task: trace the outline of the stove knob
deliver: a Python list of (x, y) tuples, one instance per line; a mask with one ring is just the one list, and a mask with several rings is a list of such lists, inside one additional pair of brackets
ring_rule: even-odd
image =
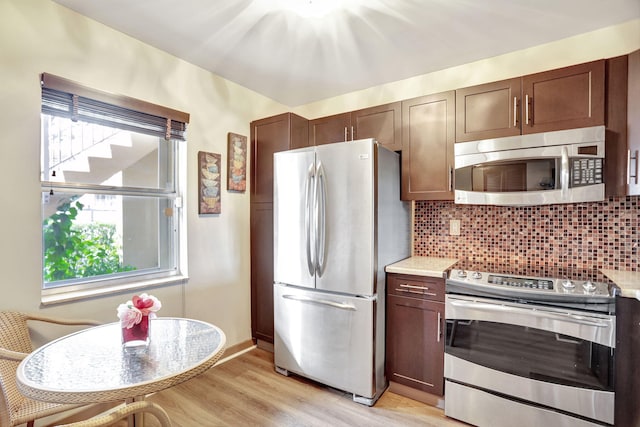
[(458, 278), (461, 278), (462, 279), (467, 277), (467, 273), (463, 270), (459, 270), (457, 274)]
[(583, 288), (585, 292), (590, 293), (594, 292), (596, 290), (596, 286), (589, 280), (588, 280), (583, 284)]
[(575, 288), (575, 284), (569, 280), (567, 279), (562, 282), (562, 285), (565, 290), (571, 290)]
[(482, 274), (480, 272), (476, 271), (472, 273), (472, 278), (475, 279), (480, 279), (482, 278)]

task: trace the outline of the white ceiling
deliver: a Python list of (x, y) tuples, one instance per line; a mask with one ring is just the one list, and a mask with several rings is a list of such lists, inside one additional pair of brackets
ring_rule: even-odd
[[(221, 76), (292, 107), (389, 82), (427, 73), (580, 34), (640, 17), (640, 0), (337, 0), (341, 7), (320, 18), (304, 18), (284, 6), (285, 0), (53, 0), (58, 3)], [(329, 1), (325, 0), (297, 0), (304, 3)]]

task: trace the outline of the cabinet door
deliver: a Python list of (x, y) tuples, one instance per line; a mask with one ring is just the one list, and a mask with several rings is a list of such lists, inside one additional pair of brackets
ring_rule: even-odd
[(289, 149), (294, 149), (301, 148), (309, 146), (309, 121), (303, 117), (295, 115), (296, 114), (289, 113), (290, 119), (290, 140)]
[(273, 199), (273, 155), (275, 152), (288, 150), (290, 142), (290, 115), (286, 113), (277, 116), (255, 121), (251, 123), (251, 142), (252, 146), (251, 155), (251, 203), (271, 202)]
[(402, 149), (401, 130), (402, 130), (401, 119), (401, 102), (388, 104), (364, 109), (351, 112), (352, 139), (375, 138), (380, 144), (393, 151), (398, 151)]
[(448, 92), (411, 99), (402, 102), (402, 121), (403, 125), (402, 136), (402, 147), (401, 200), (454, 200), (453, 181), (454, 154), (453, 150), (455, 126), (455, 94), (453, 90)]
[(253, 338), (273, 343), (274, 337), (273, 290), (273, 207), (272, 203), (251, 203), (250, 220), (251, 284), (251, 325)]
[(640, 351), (640, 302), (634, 298), (616, 297), (616, 352), (615, 356), (616, 386), (615, 411), (615, 424), (621, 426), (640, 426), (640, 407), (637, 402), (640, 394), (640, 366), (638, 362), (638, 355)]
[(606, 131), (605, 146), (606, 160), (604, 164), (604, 174), (606, 196), (626, 196), (627, 190), (629, 173), (628, 166), (629, 157), (628, 144), (627, 112), (628, 76), (628, 55), (606, 59)]
[(309, 145), (319, 145), (345, 141), (350, 139), (350, 129), (351, 125), (350, 118), (350, 113), (344, 113), (316, 119), (309, 121)]
[(605, 60), (597, 61), (526, 76), (522, 78), (523, 104), (524, 111), (522, 129), (523, 134), (604, 125), (604, 104)]
[(628, 58), (628, 84), (627, 129), (627, 140), (628, 158), (627, 175), (629, 178), (629, 182), (627, 190), (627, 195), (640, 195), (640, 90), (640, 49), (630, 54)]
[(444, 392), (444, 337), (443, 333), (444, 311), (443, 303), (398, 296), (389, 294), (387, 302), (387, 374), (388, 380), (436, 395), (442, 396)]
[(520, 114), (521, 78), (515, 78), (456, 90), (456, 142), (460, 142), (518, 135), (520, 134)]

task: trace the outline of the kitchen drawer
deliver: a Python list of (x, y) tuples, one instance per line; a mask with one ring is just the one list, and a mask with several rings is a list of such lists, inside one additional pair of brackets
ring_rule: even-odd
[(387, 294), (392, 295), (405, 296), (410, 297), (444, 302), (445, 281), (444, 278), (438, 278), (422, 276), (395, 274), (387, 274)]

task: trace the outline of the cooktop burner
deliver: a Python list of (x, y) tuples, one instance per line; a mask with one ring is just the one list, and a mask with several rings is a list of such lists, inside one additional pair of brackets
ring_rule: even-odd
[(451, 293), (458, 293), (470, 295), (489, 296), (535, 302), (549, 302), (559, 305), (572, 306), (576, 304), (612, 304), (614, 300), (614, 291), (607, 283), (556, 278), (509, 275), (476, 271), (470, 272), (463, 270), (453, 270), (446, 282), (446, 292)]

